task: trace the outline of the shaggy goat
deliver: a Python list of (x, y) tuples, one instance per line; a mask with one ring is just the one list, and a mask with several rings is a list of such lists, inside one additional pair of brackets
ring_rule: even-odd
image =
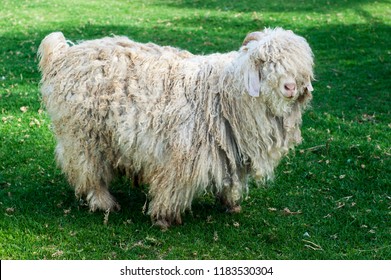
[(48, 35), (42, 42), (39, 49), (43, 101), (50, 116), (57, 141), (56, 158), (59, 165), (75, 189), (76, 196), (85, 198), (91, 210), (113, 210), (120, 208), (108, 190), (109, 184), (118, 171), (125, 172), (130, 177), (136, 176), (149, 185), (149, 213), (156, 224), (166, 227), (174, 223), (181, 223), (181, 214), (190, 207), (195, 195), (208, 191), (213, 192), (230, 211), (240, 211), (240, 199), (247, 190), (247, 181), (249, 174), (258, 179), (271, 178), (277, 164), (293, 145), (301, 142), (301, 115), (311, 97), (313, 73), (313, 54), (305, 39), (280, 28), (251, 33), (246, 37), (240, 50), (222, 54), (196, 55), (171, 47), (162, 47), (151, 43), (141, 44), (124, 37), (117, 37), (86, 41), (76, 45), (67, 42), (62, 33), (58, 32)]

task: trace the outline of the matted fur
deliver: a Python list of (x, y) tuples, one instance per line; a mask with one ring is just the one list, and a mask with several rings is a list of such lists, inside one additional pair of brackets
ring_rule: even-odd
[[(208, 191), (214, 192), (229, 209), (238, 209), (240, 201), (247, 188), (247, 179), (250, 174), (258, 179), (271, 178), (276, 165), (294, 144), (300, 143), (301, 115), (311, 97), (313, 73), (313, 55), (306, 41), (292, 32), (277, 28), (249, 34), (239, 51), (221, 54), (197, 55), (175, 48), (134, 42), (125, 37), (117, 37), (86, 41), (76, 45), (68, 43), (61, 32), (51, 33), (42, 42), (39, 49), (40, 67), (42, 73), (41, 88), (44, 103), (50, 116), (57, 141), (56, 154), (57, 162), (74, 187), (77, 196), (86, 198), (91, 210), (114, 210), (118, 205), (108, 191), (109, 184), (118, 171), (124, 171), (129, 177), (136, 176), (149, 185), (149, 213), (154, 221), (162, 226), (181, 222), (181, 213), (190, 207), (195, 195)], [(292, 78), (297, 86), (297, 94), (291, 98), (284, 97), (284, 81)]]

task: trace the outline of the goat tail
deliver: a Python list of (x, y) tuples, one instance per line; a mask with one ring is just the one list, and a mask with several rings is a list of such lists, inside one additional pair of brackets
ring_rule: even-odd
[(42, 41), (40, 45), (38, 50), (39, 64), (40, 71), (42, 72), (53, 63), (59, 55), (60, 55), (69, 47), (63, 33), (59, 32), (53, 32), (45, 37)]

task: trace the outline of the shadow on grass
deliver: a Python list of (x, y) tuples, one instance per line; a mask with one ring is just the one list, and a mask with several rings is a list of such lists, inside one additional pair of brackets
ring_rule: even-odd
[[(310, 27), (306, 29), (300, 28), (300, 34), (308, 40), (315, 54), (315, 66), (316, 78), (320, 83), (315, 82), (315, 95), (314, 104), (329, 110), (337, 103), (342, 102), (342, 107), (338, 103), (336, 109), (349, 106), (351, 98), (357, 100), (355, 107), (364, 106), (370, 110), (386, 113), (389, 109), (383, 101), (388, 93), (387, 89), (391, 87), (391, 63), (387, 50), (391, 40), (388, 35), (391, 31), (390, 26), (379, 23), (374, 24), (365, 24), (343, 25), (328, 24)], [(141, 28), (130, 24), (121, 26), (109, 26), (92, 25), (82, 27), (68, 28), (61, 30), (69, 40), (77, 41), (81, 39), (98, 38), (112, 34), (125, 35), (138, 41), (145, 42), (151, 41), (163, 45), (171, 45), (190, 50), (195, 53), (205, 53), (229, 51), (238, 49), (247, 32), (259, 29), (259, 26), (278, 26), (266, 21), (262, 24), (256, 23), (249, 19), (244, 21), (230, 18), (211, 17), (205, 20), (206, 30), (191, 29), (192, 26), (199, 24), (200, 18), (175, 20), (175, 27), (155, 26), (150, 29)], [(0, 87), (2, 97), (0, 101), (1, 109), (11, 112), (18, 112), (21, 106), (29, 105), (37, 109), (39, 95), (38, 86), (40, 76), (38, 71), (36, 54), (40, 41), (48, 34), (55, 30), (39, 30), (31, 37), (15, 34), (9, 37), (4, 36), (0, 48), (0, 53), (2, 57), (0, 64), (2, 83)], [(224, 30), (214, 30), (213, 25), (224, 25)]]
[[(355, 25), (330, 25), (307, 29), (302, 33), (308, 40), (314, 51), (317, 63), (316, 68), (318, 82), (315, 83), (315, 96), (313, 104), (314, 108), (322, 110), (339, 112), (344, 110), (348, 112), (353, 108), (357, 111), (364, 110), (378, 114), (389, 114), (389, 106), (383, 101), (387, 98), (388, 90), (391, 86), (390, 77), (390, 62), (386, 51), (390, 41), (389, 36), (390, 26), (379, 24), (373, 25), (357, 24)], [(38, 111), (39, 105), (39, 95), (38, 90), (39, 74), (36, 67), (37, 63), (36, 52), (41, 39), (51, 31), (40, 30), (33, 38), (15, 34), (10, 38), (3, 38), (1, 49), (4, 58), (0, 63), (0, 68), (6, 71), (0, 102), (1, 109), (9, 114), (20, 114), (20, 107), (28, 105)], [(190, 38), (186, 27), (193, 25), (191, 21), (183, 20), (178, 23), (174, 34), (171, 29), (162, 26), (151, 29), (141, 29), (132, 25), (124, 26), (87, 26), (81, 31), (77, 28), (61, 30), (72, 40), (102, 37), (108, 33), (125, 34), (139, 41), (151, 41), (151, 38), (157, 38), (157, 43), (175, 45), (182, 47), (188, 46), (191, 51), (200, 48), (212, 51), (215, 46), (205, 46), (203, 40), (199, 40), (194, 43), (187, 43)], [(206, 36), (207, 41), (219, 42), (219, 48), (227, 50), (237, 49), (245, 34), (234, 32), (239, 25), (241, 30), (246, 26), (254, 26), (253, 22), (233, 21), (226, 25), (226, 29), (224, 33), (215, 32), (209, 39), (208, 34), (193, 34), (193, 36)], [(377, 90), (376, 94), (368, 88), (368, 84), (373, 86)], [(17, 54), (14, 50), (15, 42), (20, 48)], [(288, 10), (293, 1), (287, 3)], [(357, 3), (364, 3), (368, 1), (357, 1)], [(30, 89), (36, 87), (36, 91)], [(26, 94), (29, 89), (30, 93)]]
[[(167, 1), (164, 5), (170, 7), (188, 9), (209, 9), (226, 11), (249, 12), (255, 11), (260, 12), (270, 12), (283, 13), (300, 10), (304, 13), (309, 12), (327, 13), (332, 12), (336, 12), (350, 8), (354, 9), (363, 5), (370, 4), (374, 1), (369, 0), (347, 1), (341, 1), (317, 0), (318, 1), (295, 0), (255, 1), (239, 1), (231, 0), (225, 1), (223, 5), (220, 1), (216, 1), (198, 0), (194, 1), (190, 0), (185, 0), (183, 1)], [(387, 3), (389, 2), (384, 0), (379, 3)]]

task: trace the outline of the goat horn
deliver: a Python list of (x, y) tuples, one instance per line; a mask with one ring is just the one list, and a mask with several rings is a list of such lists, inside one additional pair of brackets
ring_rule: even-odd
[(249, 42), (255, 40), (259, 41), (263, 36), (263, 33), (259, 31), (255, 32), (253, 32), (248, 34), (245, 38), (242, 44), (242, 46), (246, 46)]

